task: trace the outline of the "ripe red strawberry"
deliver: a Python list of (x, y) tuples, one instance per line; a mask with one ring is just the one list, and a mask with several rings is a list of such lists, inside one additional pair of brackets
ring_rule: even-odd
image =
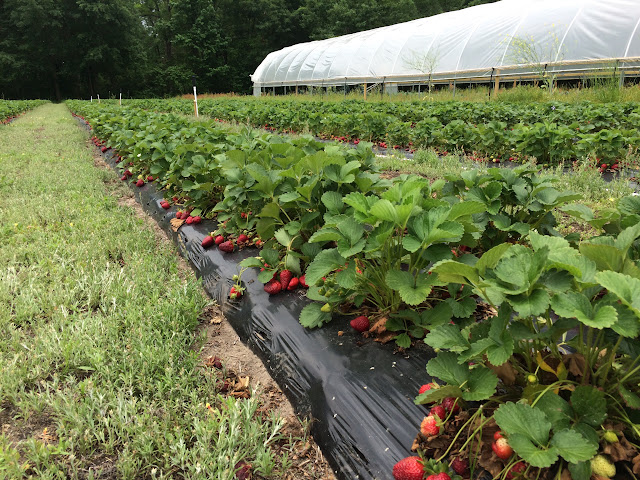
[(109, 149), (105, 146), (104, 145), (101, 149), (101, 152), (104, 153)]
[(216, 356), (215, 355), (211, 363), (214, 367), (218, 369), (222, 369), (222, 365), (223, 366), (220, 358)]
[(222, 244), (225, 240), (223, 236), (221, 235), (219, 235), (215, 237), (215, 244), (218, 245)]
[(300, 285), (305, 288), (309, 288), (308, 284), (306, 284), (306, 277), (307, 276), (303, 275), (299, 278)]
[(278, 293), (282, 290), (282, 285), (279, 280), (271, 279), (264, 287), (264, 291), (270, 294), (270, 295), (274, 295)]
[(424, 476), (424, 467), (419, 456), (411, 456), (413, 457), (408, 457), (401, 460), (394, 465), (392, 473), (395, 480), (422, 480)]
[(121, 178), (121, 181), (126, 181), (128, 179), (127, 175), (123, 175)]
[(501, 438), (504, 438), (501, 431), (496, 431), (493, 436), (494, 440), (497, 440)]
[(456, 413), (460, 411), (460, 405), (459, 407), (460, 400), (454, 397), (448, 397), (443, 400), (442, 405), (448, 413), (449, 412), (453, 410), (453, 413)]
[(423, 419), (420, 429), (422, 434), (429, 437), (439, 435), (440, 431), (440, 427), (437, 420), (435, 416), (429, 415)]
[(524, 462), (520, 461), (511, 467), (506, 476), (506, 480), (513, 480), (513, 479), (521, 476), (520, 474), (526, 470), (526, 465)]
[(155, 178), (151, 175), (150, 174), (147, 178), (147, 181), (152, 182), (154, 179)]
[(500, 438), (496, 440), (496, 441), (492, 443), (492, 449), (497, 456), (503, 460), (506, 460), (510, 458), (513, 452), (512, 448), (510, 446), (505, 438)]
[(469, 463), (468, 459), (464, 459), (459, 457), (456, 457), (453, 461), (451, 465), (452, 469), (459, 475), (463, 476), (468, 472), (469, 468)]
[(135, 185), (138, 187), (140, 187), (144, 186), (145, 183), (144, 180), (140, 179), (138, 180), (137, 181)]
[(208, 248), (214, 244), (214, 240), (213, 237), (209, 236), (207, 236), (203, 239), (202, 243), (202, 247), (204, 248)]
[(128, 169), (124, 171), (124, 174), (129, 177), (131, 177), (133, 175), (131, 171)]
[(251, 477), (251, 473), (252, 465), (245, 461), (241, 461), (236, 464), (234, 468), (235, 472), (235, 478), (238, 480), (249, 480)]
[(164, 201), (161, 203), (161, 207), (164, 209), (168, 209), (170, 208), (170, 204), (168, 202)]
[(238, 236), (237, 243), (244, 243), (248, 241), (249, 239), (247, 235), (243, 234), (242, 234)]
[(443, 472), (440, 473), (428, 476), (427, 479), (428, 480), (451, 480), (451, 478), (447, 473)]
[(437, 405), (433, 407), (432, 407), (429, 413), (431, 415), (437, 415), (441, 420), (445, 420), (447, 417), (447, 413), (445, 409), (442, 405)]
[(295, 290), (298, 286), (299, 284), (299, 280), (297, 277), (293, 277), (290, 281), (288, 286), (287, 289), (287, 290), (291, 291)]
[(189, 226), (190, 225), (193, 223), (193, 217), (189, 216), (188, 216), (186, 220), (186, 222)]
[(430, 384), (425, 384), (421, 386), (419, 390), (419, 394), (422, 394), (429, 390), (430, 390), (435, 387), (436, 386), (432, 383), (428, 383)]
[(287, 289), (289, 283), (293, 277), (293, 273), (290, 271), (285, 269), (281, 272), (280, 273), (280, 280), (283, 289)]
[(351, 327), (361, 333), (367, 331), (370, 327), (370, 323), (368, 317), (364, 316), (360, 316), (351, 320), (350, 323)]
[(194, 216), (196, 217), (191, 217), (193, 218), (192, 222), (193, 224), (197, 224), (201, 223), (201, 216)]
[(234, 251), (234, 245), (232, 241), (226, 241), (217, 246), (220, 250), (226, 253), (230, 253)]
[(234, 299), (242, 296), (242, 291), (240, 290), (236, 290), (235, 286), (232, 286), (230, 290), (230, 298)]

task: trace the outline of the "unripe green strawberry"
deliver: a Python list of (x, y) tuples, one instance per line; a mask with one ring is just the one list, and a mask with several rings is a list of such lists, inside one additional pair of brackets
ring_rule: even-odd
[(327, 313), (331, 312), (331, 305), (329, 303), (325, 303), (321, 308), (321, 311), (325, 313)]
[(611, 430), (607, 430), (604, 434), (603, 436), (604, 440), (610, 443), (615, 443), (619, 441), (617, 434), (613, 431)]
[(597, 455), (591, 459), (591, 470), (593, 474), (608, 478), (613, 478), (616, 474), (616, 467), (606, 456), (602, 455)]

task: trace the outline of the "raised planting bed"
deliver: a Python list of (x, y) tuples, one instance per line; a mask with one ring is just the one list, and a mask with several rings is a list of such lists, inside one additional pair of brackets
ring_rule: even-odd
[[(640, 455), (636, 446), (640, 430), (640, 304), (640, 200), (634, 196), (623, 198), (613, 207), (597, 213), (576, 202), (581, 195), (554, 188), (555, 180), (528, 166), (511, 169), (470, 170), (432, 183), (414, 175), (381, 180), (368, 149), (347, 149), (319, 144), (312, 139), (282, 139), (276, 136), (227, 132), (210, 123), (191, 123), (183, 117), (136, 112), (85, 109), (96, 120), (96, 144), (118, 164), (123, 180), (135, 185), (141, 199), (174, 230), (181, 248), (204, 278), (206, 287), (226, 305), (230, 316), (241, 318), (238, 328), (252, 345), (277, 352), (269, 362), (287, 378), (297, 378), (283, 389), (295, 395), (310, 389), (303, 406), (318, 396), (326, 406), (310, 413), (319, 420), (319, 444), (331, 443), (327, 457), (351, 479), (356, 475), (437, 480), (458, 474), (466, 478), (488, 473), (497, 478), (525, 477), (548, 479), (560, 476), (586, 480), (594, 473), (602, 476), (640, 471)], [(582, 239), (578, 231), (562, 237), (556, 230), (555, 212), (561, 211), (589, 225), (596, 235)], [(411, 422), (419, 432), (412, 446), (420, 455), (391, 466), (389, 452), (402, 452), (400, 438), (413, 437), (406, 425)], [(361, 417), (357, 423), (331, 427), (359, 414), (371, 419), (374, 427), (357, 435), (355, 424), (370, 425)], [(309, 287), (305, 296), (287, 291), (291, 276)], [(402, 366), (393, 348), (371, 340), (392, 341), (410, 357)], [(425, 383), (414, 403), (430, 405), (429, 413), (410, 404), (419, 385)], [(145, 179), (158, 186), (163, 197), (143, 197), (151, 187)], [(296, 314), (307, 329), (294, 335)], [(183, 204), (172, 219), (170, 200)], [(218, 224), (204, 224), (200, 217), (217, 216)], [(333, 405), (344, 397), (346, 414)], [(297, 374), (290, 373), (297, 363), (306, 365)], [(292, 351), (292, 359), (279, 358), (283, 351)], [(434, 382), (421, 372), (423, 361)], [(350, 446), (333, 457), (332, 449)], [(251, 242), (263, 248), (252, 253)], [(316, 361), (327, 352), (326, 364)], [(322, 439), (322, 427), (332, 432)], [(338, 442), (332, 434), (343, 431)]]

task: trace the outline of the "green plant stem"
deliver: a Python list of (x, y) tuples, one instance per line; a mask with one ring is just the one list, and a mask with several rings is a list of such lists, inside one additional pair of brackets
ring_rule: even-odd
[[(482, 405), (465, 423), (458, 431), (447, 449), (436, 461), (439, 462), (443, 460), (448, 455), (456, 441), (464, 431), (466, 426), (470, 424), (477, 416), (481, 414), (483, 410)], [(492, 417), (489, 417), (469, 435), (467, 440), (460, 449), (462, 451), (473, 438), (477, 432), (481, 430), (484, 425), (490, 421)]]

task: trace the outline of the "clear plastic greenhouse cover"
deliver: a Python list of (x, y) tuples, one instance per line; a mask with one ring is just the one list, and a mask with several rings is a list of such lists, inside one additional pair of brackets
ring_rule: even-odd
[(638, 65), (640, 54), (640, 0), (503, 0), (495, 3), (481, 5), (395, 25), (324, 40), (294, 45), (268, 54), (251, 77), (255, 86), (308, 85), (336, 85), (369, 82), (399, 82), (430, 76), (434, 79), (465, 77), (487, 77), (499, 70), (536, 71), (534, 66), (547, 65), (552, 69), (562, 65), (562, 71), (584, 71), (587, 64), (610, 59), (613, 66)]

